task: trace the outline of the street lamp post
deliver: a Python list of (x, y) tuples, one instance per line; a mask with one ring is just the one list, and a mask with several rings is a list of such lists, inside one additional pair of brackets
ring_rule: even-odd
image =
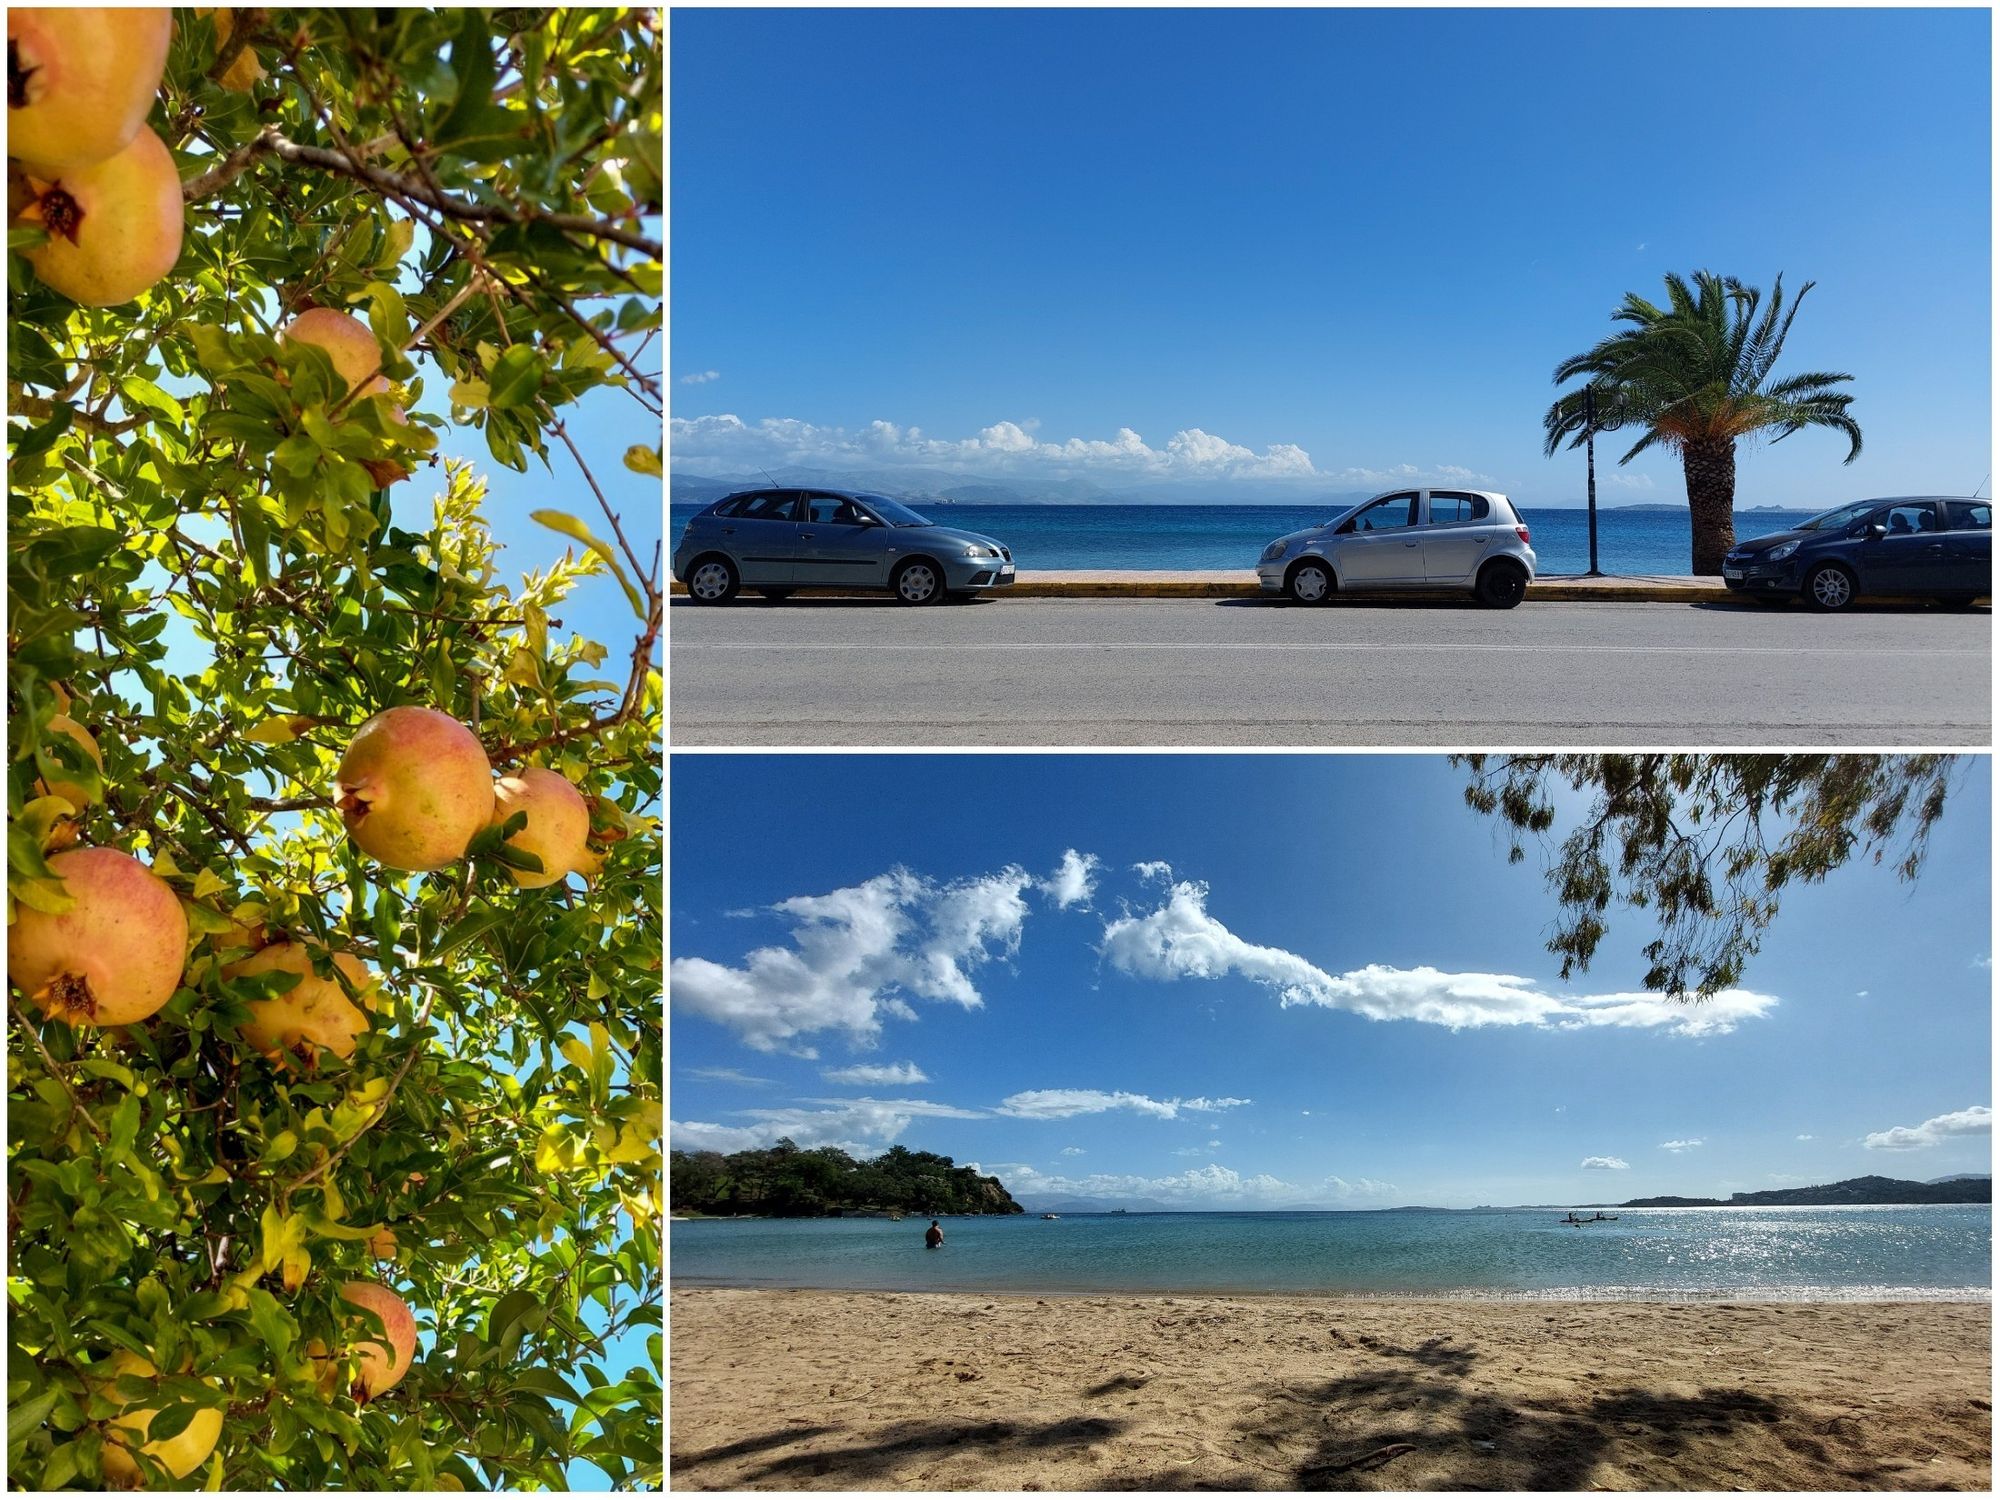
[(1587, 576), (1601, 576), (1598, 560), (1597, 508), (1594, 459), (1594, 436), (1596, 413), (1593, 384), (1585, 387), (1586, 448), (1587, 458), (1587, 496), (1589, 563)]

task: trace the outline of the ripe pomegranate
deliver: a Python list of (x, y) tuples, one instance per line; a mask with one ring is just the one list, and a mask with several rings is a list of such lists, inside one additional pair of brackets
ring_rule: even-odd
[(313, 308), (299, 314), (283, 329), (282, 336), (287, 340), (315, 345), (327, 353), (346, 387), (363, 386), (378, 374), (381, 360), (380, 350), (374, 335), (367, 325), (348, 314), (330, 308)]
[(187, 921), (174, 891), (128, 854), (108, 848), (79, 848), (53, 855), (47, 862), (75, 902), (70, 911), (55, 916), (18, 903), (8, 934), (8, 974), (12, 983), (48, 1016), (75, 1024), (120, 1025), (143, 1019), (162, 1008), (178, 988), (188, 941)]
[(516, 775), (501, 777), (495, 787), (496, 804), (491, 820), (496, 826), (518, 811), (527, 813), (527, 823), (507, 840), (509, 847), (539, 857), (543, 872), (507, 868), (517, 886), (536, 889), (560, 882), (568, 873), (588, 863), (586, 842), (590, 829), (589, 805), (564, 777), (548, 769), (529, 768)]
[(424, 707), (402, 706), (379, 712), (358, 729), (338, 769), (339, 807), (349, 833), (359, 847), (388, 868), (415, 871), (440, 869), (462, 857), (470, 840), (488, 824), (495, 803), (491, 769), (484, 751), (469, 729), (447, 715)]
[(386, 1287), (372, 1282), (355, 1281), (344, 1284), (339, 1290), (343, 1300), (376, 1313), (385, 1328), (387, 1343), (364, 1328), (357, 1328), (352, 1344), (360, 1362), (351, 1394), (362, 1404), (392, 1389), (407, 1373), (416, 1348), (416, 1327), (414, 1317), (406, 1303)]
[[(364, 384), (359, 391), (359, 398), (366, 398), (381, 394), (389, 393), (392, 389), (391, 384), (386, 377), (378, 375)], [(399, 425), (408, 426), (408, 420), (402, 407), (392, 402), (389, 409), (391, 420)]]
[(153, 131), (143, 128), (124, 149), (103, 161), (60, 169), (23, 161), (20, 182), (28, 198), (16, 216), (21, 223), (41, 225), (48, 233), (46, 244), (23, 251), (43, 283), (84, 306), (112, 306), (127, 302), (149, 289), (173, 267), (181, 251), (183, 216), (180, 179), (171, 154)]
[(108, 8), (9, 7), (8, 12), (8, 152), (12, 156), (53, 168), (84, 166), (107, 159), (125, 148), (143, 127), (160, 83), (172, 35), (171, 11), (166, 8)]
[[(127, 1489), (143, 1487), (143, 1471), (130, 1450), (135, 1446), (162, 1465), (175, 1478), (185, 1478), (210, 1456), (220, 1436), (224, 1414), (216, 1409), (201, 1409), (178, 1435), (163, 1440), (145, 1441), (158, 1408), (137, 1408), (109, 1420), (101, 1459), (106, 1480)], [(100, 1392), (110, 1399), (120, 1399), (114, 1383), (124, 1375), (151, 1379), (159, 1374), (155, 1366), (141, 1356), (121, 1349), (104, 1366), (105, 1380)]]
[(396, 1255), (399, 1247), (397, 1238), (393, 1230), (385, 1226), (377, 1230), (366, 1243), (367, 1252), (376, 1259), (393, 1259)]
[[(95, 739), (79, 724), (65, 714), (59, 713), (51, 718), (47, 727), (52, 732), (64, 735), (79, 745), (102, 773), (103, 758)], [(54, 781), (37, 780), (38, 794), (58, 796), (69, 802), (79, 812), (98, 799), (77, 782), (60, 778)]]
[[(299, 942), (285, 942), (263, 947), (246, 959), (223, 967), (224, 978), (240, 978), (277, 971), (301, 975), (298, 985), (269, 999), (249, 1002), (250, 1018), (239, 1027), (240, 1037), (274, 1059), (295, 1051), (312, 1060), (324, 1049), (345, 1060), (353, 1055), (358, 1037), (369, 1028), (367, 1017), (335, 979), (318, 977), (313, 970), (313, 951)], [(376, 981), (361, 961), (352, 954), (335, 952), (332, 965), (348, 980), (367, 1009), (373, 1009)]]

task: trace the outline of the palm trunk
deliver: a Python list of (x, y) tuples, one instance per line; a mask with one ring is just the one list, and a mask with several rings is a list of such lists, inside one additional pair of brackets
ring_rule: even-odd
[(1692, 539), (1692, 572), (1697, 575), (1719, 575), (1725, 554), (1734, 546), (1733, 506), (1735, 475), (1734, 439), (1728, 438), (1709, 438), (1687, 442), (1682, 453), (1690, 515)]

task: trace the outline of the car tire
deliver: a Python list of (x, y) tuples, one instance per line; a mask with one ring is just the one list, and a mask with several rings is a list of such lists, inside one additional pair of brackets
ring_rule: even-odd
[(1821, 612), (1839, 612), (1852, 606), (1858, 592), (1855, 576), (1846, 568), (1838, 564), (1826, 563), (1816, 567), (1805, 577), (1802, 594), (1809, 607)]
[(1481, 604), (1489, 608), (1510, 609), (1519, 605), (1525, 597), (1528, 581), (1527, 572), (1515, 564), (1497, 560), (1487, 565), (1479, 574), (1475, 589), (1475, 596)]
[(1337, 590), (1337, 581), (1330, 565), (1320, 559), (1306, 559), (1295, 565), (1286, 577), (1286, 595), (1292, 602), (1303, 605), (1320, 605), (1329, 602)]
[(773, 588), (765, 587), (757, 590), (761, 597), (772, 602), (780, 602), (793, 596), (796, 590), (788, 587)]
[(722, 605), (734, 600), (740, 589), (740, 577), (736, 568), (725, 556), (713, 555), (699, 559), (689, 570), (686, 581), (689, 595), (693, 602), (704, 605)]
[(892, 594), (898, 603), (913, 606), (934, 604), (942, 600), (947, 592), (943, 570), (939, 564), (929, 558), (920, 557), (907, 560), (897, 569), (891, 580)]

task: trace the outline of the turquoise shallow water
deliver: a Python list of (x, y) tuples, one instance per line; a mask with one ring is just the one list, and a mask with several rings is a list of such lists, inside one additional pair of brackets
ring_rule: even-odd
[(1618, 1222), (1570, 1229), (1555, 1209), (1430, 1212), (1146, 1214), (946, 1218), (947, 1244), (935, 1253), (922, 1248), (925, 1219), (727, 1220), (674, 1222), (669, 1233), (670, 1272), (675, 1285), (1005, 1292), (1180, 1292), (1670, 1300), (1988, 1300), (1991, 1286), (1991, 1209), (1982, 1205), (1868, 1208), (1760, 1208), (1617, 1210)]
[[(1327, 521), (1337, 508), (1248, 505), (1126, 506), (953, 504), (915, 507), (934, 521), (992, 535), (1008, 544), (1022, 569), (1245, 570), (1253, 568), (1264, 545), (1276, 537)], [(1599, 564), (1604, 572), (1683, 574), (1690, 567), (1690, 532), (1686, 512), (1600, 511)], [(1582, 572), (1588, 563), (1587, 515), (1581, 509), (1525, 509), (1542, 574)], [(1745, 539), (1779, 530), (1811, 513), (1802, 510), (1790, 519), (1776, 514), (1738, 515), (1737, 536)], [(700, 505), (672, 504), (670, 534), (675, 542)]]

